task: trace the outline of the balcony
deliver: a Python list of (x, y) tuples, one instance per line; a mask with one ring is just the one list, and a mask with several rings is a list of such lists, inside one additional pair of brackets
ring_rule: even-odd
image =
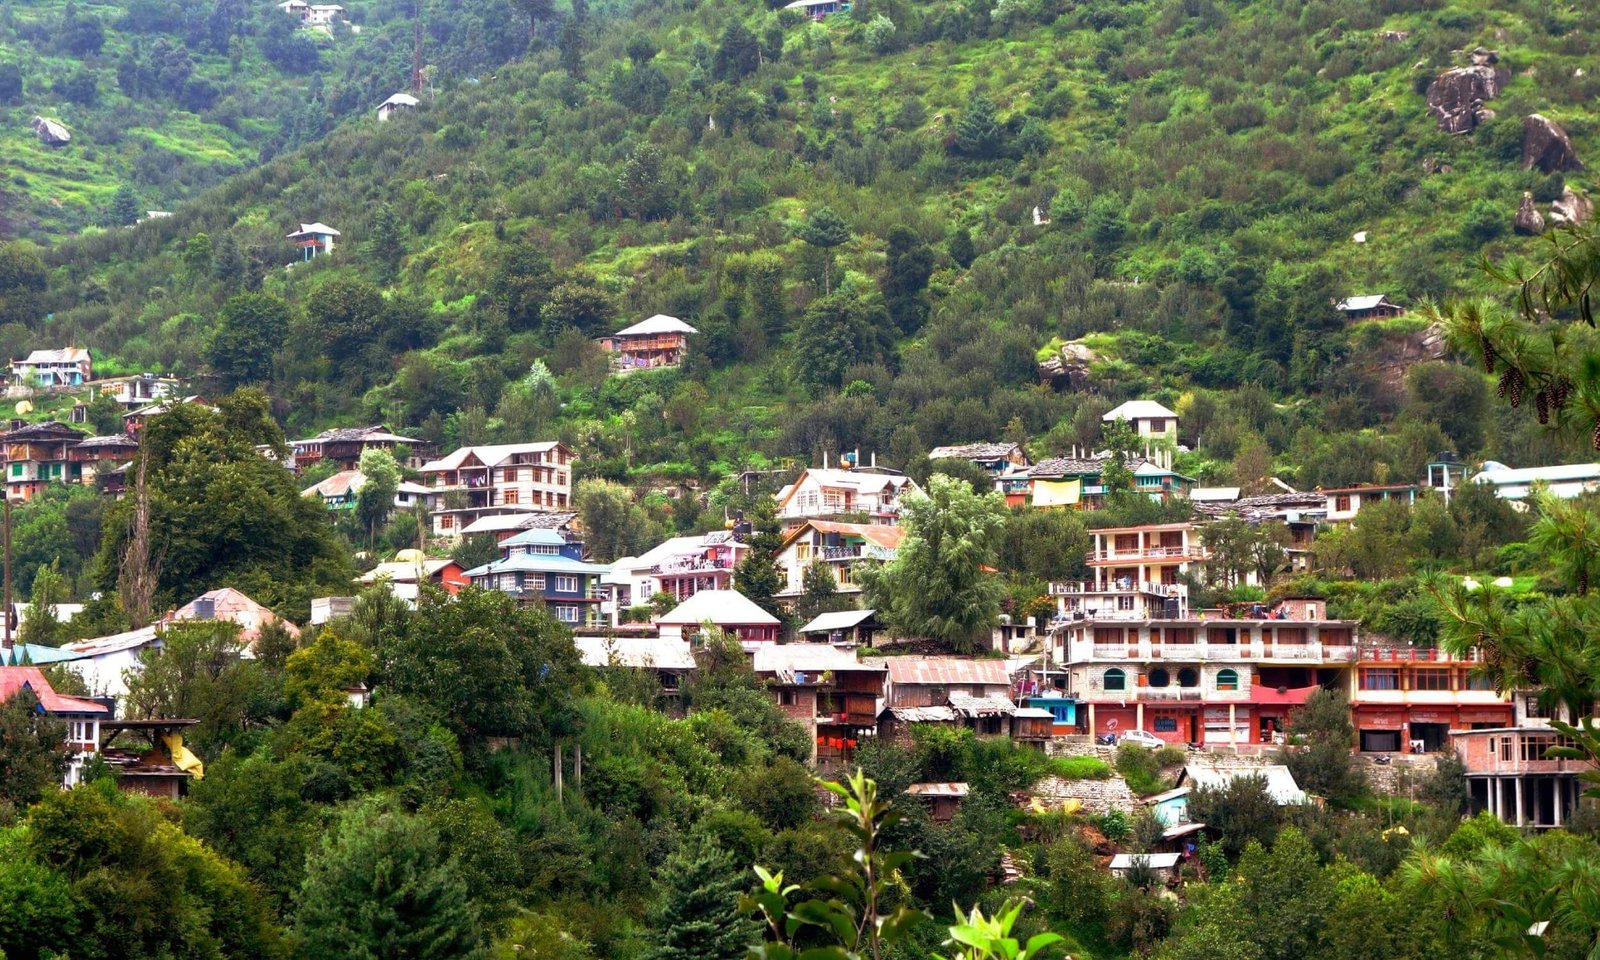
[(1188, 545), (1156, 546), (1128, 549), (1107, 548), (1089, 551), (1088, 558), (1089, 563), (1129, 562), (1144, 560), (1171, 560), (1176, 561), (1205, 558), (1206, 552), (1203, 547), (1197, 544)]
[(1475, 648), (1466, 655), (1458, 657), (1443, 649), (1421, 648), (1384, 648), (1372, 646), (1362, 646), (1358, 648), (1351, 648), (1355, 654), (1354, 658), (1364, 662), (1427, 663), (1481, 663), (1481, 656)]
[(694, 558), (673, 560), (654, 566), (649, 573), (656, 576), (685, 574), (729, 570), (733, 565), (731, 561), (723, 558)]
[(1052, 582), (1048, 585), (1049, 595), (1066, 597), (1075, 596), (1136, 593), (1166, 598), (1181, 598), (1187, 596), (1187, 585), (1142, 581), (1133, 581), (1124, 579), (1111, 581), (1103, 585), (1093, 581), (1062, 581)]

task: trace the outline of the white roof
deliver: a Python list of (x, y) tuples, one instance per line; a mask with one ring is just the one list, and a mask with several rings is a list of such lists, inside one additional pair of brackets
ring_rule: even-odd
[(1141, 865), (1160, 870), (1172, 869), (1182, 857), (1179, 853), (1156, 853), (1128, 854), (1124, 853), (1113, 856), (1110, 865), (1110, 869), (1115, 871), (1132, 869), (1135, 865)]
[(736, 590), (701, 590), (658, 619), (657, 624), (678, 625), (697, 625), (708, 622), (714, 625), (776, 625), (780, 621)]
[(1155, 401), (1143, 400), (1132, 400), (1124, 403), (1103, 415), (1102, 420), (1106, 422), (1119, 419), (1126, 420), (1133, 420), (1153, 418), (1176, 418), (1177, 414)]
[(66, 347), (68, 348), (36, 350), (32, 351), (26, 359), (17, 362), (24, 365), (40, 365), (60, 363), (76, 363), (91, 359), (88, 350), (84, 348)]
[(829, 644), (819, 643), (792, 643), (788, 644), (766, 644), (757, 648), (753, 656), (753, 668), (757, 673), (776, 674), (781, 678), (800, 673), (810, 674), (836, 670), (886, 672), (887, 668), (880, 658), (862, 661), (854, 651), (844, 650)]
[(93, 656), (99, 656), (124, 651), (138, 649), (158, 641), (156, 628), (151, 626), (136, 630), (65, 644), (61, 649)]
[(328, 237), (338, 237), (339, 231), (321, 221), (317, 221), (312, 224), (301, 224), (301, 229), (294, 230), (293, 234), (286, 234), (286, 237), (310, 237), (310, 235), (328, 235)]
[(420, 101), (415, 97), (407, 93), (396, 93), (387, 98), (380, 106), (414, 106), (418, 105)]
[(547, 452), (558, 446), (557, 440), (516, 444), (487, 445), (462, 447), (445, 456), (423, 465), (420, 469), (424, 472), (436, 472), (456, 469), (471, 455), (475, 455), (485, 466), (496, 466), (513, 456), (522, 453), (538, 453)]
[(531, 505), (499, 505), (494, 508), (508, 512), (478, 518), (462, 528), (461, 535), (468, 536), (483, 533), (495, 533), (524, 529), (543, 514)]
[(690, 670), (696, 667), (688, 641), (648, 637), (618, 637), (575, 636), (574, 643), (584, 664), (593, 667), (616, 665), (635, 668), (650, 668), (670, 670)]
[(1335, 308), (1342, 311), (1361, 311), (1373, 309), (1386, 301), (1386, 294), (1375, 294), (1350, 297), (1338, 303)]
[(795, 483), (786, 487), (779, 494), (780, 498), (799, 486), (804, 479), (808, 477), (823, 487), (850, 487), (866, 492), (879, 491), (892, 486), (903, 486), (910, 483), (910, 479), (902, 474), (884, 473), (834, 468), (821, 468), (811, 467)]
[(1279, 806), (1307, 803), (1307, 796), (1294, 779), (1286, 765), (1269, 765), (1257, 767), (1223, 768), (1191, 765), (1184, 768), (1182, 781), (1196, 789), (1203, 788), (1217, 789), (1226, 787), (1233, 779), (1241, 777), (1259, 777), (1265, 779), (1268, 793)]
[(799, 633), (825, 633), (837, 630), (850, 630), (874, 615), (875, 609), (865, 609), (823, 613), (818, 615), (800, 629)]
[(1600, 463), (1570, 464), (1528, 468), (1510, 468), (1492, 461), (1484, 464), (1483, 469), (1472, 477), (1473, 482), (1502, 485), (1539, 482), (1567, 482), (1600, 478)]
[(416, 583), (423, 577), (429, 577), (454, 561), (447, 558), (428, 558), (421, 561), (390, 561), (381, 563), (357, 578), (356, 582), (364, 584), (373, 584), (383, 578), (395, 583)]
[(1241, 494), (1241, 487), (1201, 487), (1193, 488), (1188, 492), (1188, 497), (1191, 501), (1212, 502), (1231, 502), (1239, 499)]
[(696, 328), (675, 317), (658, 314), (616, 332), (615, 336), (644, 335), (667, 333), (679, 333), (694, 334), (699, 332)]

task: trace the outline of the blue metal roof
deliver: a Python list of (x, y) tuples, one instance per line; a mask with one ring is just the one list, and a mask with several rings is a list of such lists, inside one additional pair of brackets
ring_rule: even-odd
[(507, 547), (542, 545), (564, 546), (568, 545), (568, 541), (559, 531), (552, 529), (533, 528), (521, 532), (501, 542), (500, 547)]
[(86, 659), (91, 654), (34, 644), (16, 643), (10, 651), (0, 649), (0, 666), (32, 665), (36, 666)]
[(559, 555), (534, 555), (520, 554), (507, 558), (503, 558), (466, 571), (465, 575), (469, 580), (499, 573), (531, 572), (536, 573), (563, 573), (600, 575), (609, 572), (609, 566), (588, 563)]

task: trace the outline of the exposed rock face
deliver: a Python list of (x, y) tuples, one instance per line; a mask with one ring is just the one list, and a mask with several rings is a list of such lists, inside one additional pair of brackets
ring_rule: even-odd
[(1447, 70), (1440, 74), (1428, 88), (1427, 97), (1429, 110), (1438, 120), (1439, 130), (1453, 134), (1470, 132), (1480, 123), (1492, 118), (1495, 114), (1483, 106), (1485, 102), (1496, 97), (1509, 77), (1509, 71), (1497, 65), (1498, 54), (1480, 47), (1471, 53), (1471, 65)]
[(1550, 221), (1554, 224), (1562, 224), (1573, 225), (1591, 220), (1595, 214), (1593, 204), (1586, 195), (1574, 193), (1570, 186), (1564, 186), (1562, 197), (1552, 203)]
[(1090, 382), (1089, 369), (1091, 363), (1098, 358), (1093, 350), (1081, 343), (1065, 343), (1056, 355), (1039, 362), (1038, 367), (1041, 381), (1051, 384), (1057, 390), (1081, 390), (1086, 388)]
[(1521, 203), (1514, 219), (1514, 231), (1518, 234), (1531, 236), (1540, 234), (1544, 231), (1545, 223), (1544, 218), (1535, 205), (1531, 192), (1523, 192)]
[(41, 116), (34, 116), (31, 121), (31, 125), (39, 140), (47, 145), (58, 146), (69, 142), (71, 138), (68, 130), (58, 121), (45, 118)]
[(1584, 169), (1584, 165), (1576, 155), (1569, 136), (1560, 125), (1539, 114), (1532, 114), (1524, 118), (1524, 139), (1522, 157), (1522, 166), (1524, 170), (1536, 168), (1546, 174)]

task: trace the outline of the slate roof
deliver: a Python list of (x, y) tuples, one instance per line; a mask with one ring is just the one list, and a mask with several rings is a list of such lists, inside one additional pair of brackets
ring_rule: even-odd
[(935, 447), (929, 454), (929, 459), (960, 458), (978, 460), (1005, 458), (1018, 450), (1018, 444), (998, 442), (976, 442), (966, 444)]

